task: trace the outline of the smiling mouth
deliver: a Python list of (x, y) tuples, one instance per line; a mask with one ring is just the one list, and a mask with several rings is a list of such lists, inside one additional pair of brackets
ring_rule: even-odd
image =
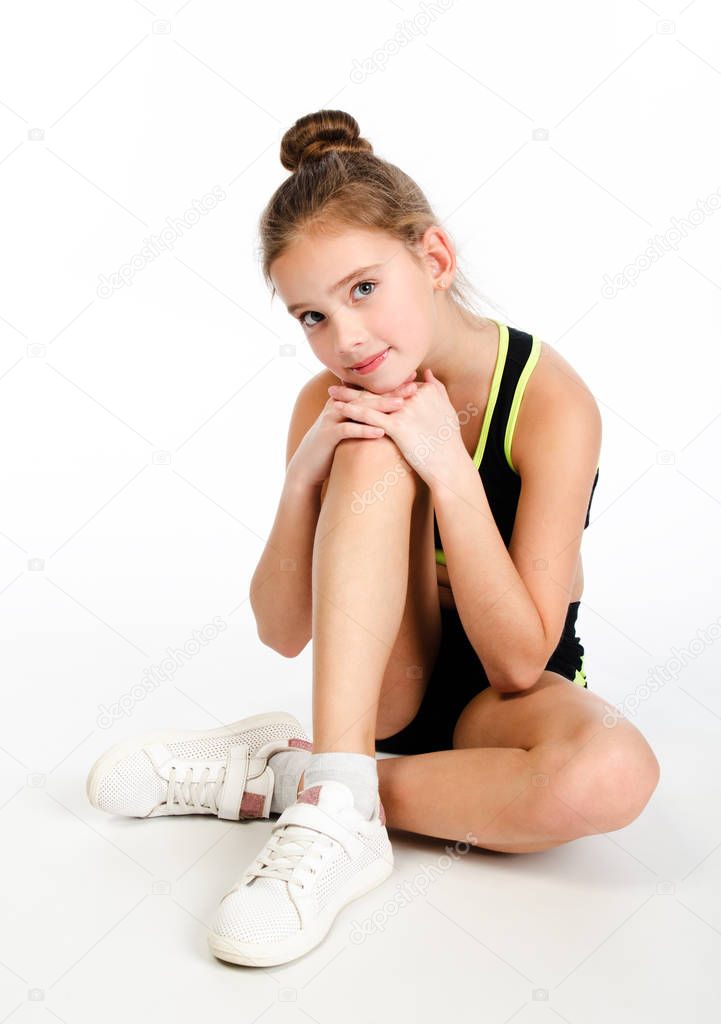
[(361, 369), (373, 362), (380, 356), (384, 354), (387, 349), (381, 351), (372, 357), (361, 363), (360, 363), (347, 368), (353, 370)]

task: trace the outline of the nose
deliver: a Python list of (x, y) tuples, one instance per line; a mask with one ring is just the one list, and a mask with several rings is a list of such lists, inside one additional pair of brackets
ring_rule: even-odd
[(372, 345), (366, 333), (359, 324), (351, 317), (341, 315), (344, 311), (340, 311), (333, 319), (333, 328), (335, 340), (334, 348), (336, 359), (344, 366), (349, 367), (361, 361)]

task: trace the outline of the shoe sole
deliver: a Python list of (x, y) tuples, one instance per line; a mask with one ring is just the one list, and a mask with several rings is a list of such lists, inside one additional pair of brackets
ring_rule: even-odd
[(90, 770), (86, 782), (86, 794), (91, 805), (101, 810), (97, 802), (98, 791), (103, 778), (120, 760), (142, 748), (154, 744), (180, 741), (190, 739), (210, 738), (232, 734), (272, 724), (285, 723), (297, 730), (297, 738), (306, 738), (302, 725), (295, 717), (289, 713), (279, 711), (250, 716), (228, 725), (206, 730), (165, 730), (147, 734), (137, 738), (120, 742), (111, 747), (95, 761)]
[[(241, 965), (266, 967), (282, 964), (296, 959), (310, 951), (322, 942), (342, 908), (371, 891), (385, 881), (393, 872), (393, 861), (381, 857), (355, 876), (352, 887), (326, 906), (319, 915), (314, 926), (307, 930), (275, 944), (270, 951), (267, 943), (242, 943), (212, 932), (208, 936), (208, 944), (214, 956), (226, 962)], [(393, 857), (389, 846), (389, 857)]]

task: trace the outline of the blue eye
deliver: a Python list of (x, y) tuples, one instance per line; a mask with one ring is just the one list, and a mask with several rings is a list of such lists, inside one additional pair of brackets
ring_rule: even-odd
[[(317, 325), (318, 322), (314, 323), (305, 323), (305, 317), (309, 315), (314, 315), (322, 317), (324, 315), (312, 310), (308, 310), (300, 314), (298, 318), (302, 326), (309, 329)], [(377, 286), (376, 282), (370, 281), (361, 281), (351, 290), (354, 292), (365, 285), (370, 285), (373, 290)], [(364, 297), (374, 293), (372, 292), (366, 292)]]
[[(371, 285), (371, 287), (375, 288), (375, 283), (370, 281), (361, 281), (363, 282), (359, 282), (354, 288), (353, 290), (354, 292), (356, 288), (360, 288), (364, 285)], [(368, 294), (372, 294), (372, 292), (370, 293), (365, 293)]]
[(315, 314), (313, 315), (323, 316), (315, 311), (306, 311), (300, 315), (299, 319), (302, 325), (303, 326), (308, 328), (314, 326), (313, 324), (309, 324), (305, 322), (304, 318), (308, 315)]

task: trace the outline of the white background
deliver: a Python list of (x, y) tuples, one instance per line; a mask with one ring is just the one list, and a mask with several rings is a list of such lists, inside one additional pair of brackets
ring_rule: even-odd
[[(0, 804), (3, 870), (0, 1020), (126, 1021), (131, 1013), (194, 1018), (333, 1021), (349, 991), (348, 1020), (433, 1019), (471, 1009), (494, 1021), (674, 1020), (718, 1007), (721, 944), (720, 647), (697, 632), (721, 623), (718, 592), (721, 426), (719, 336), (721, 212), (698, 204), (721, 201), (717, 120), (721, 86), (718, 12), (711, 2), (492, 2), (331, 4), (71, 0), (5, 4), (0, 12), (0, 611), (3, 626)], [(200, 819), (142, 822), (105, 817), (88, 805), (83, 787), (89, 765), (109, 744), (149, 729), (210, 727), (274, 707), (295, 712), (310, 730), (311, 645), (292, 661), (259, 644), (247, 590), (273, 519), (282, 484), (288, 419), (298, 389), (322, 367), (278, 299), (272, 306), (258, 267), (256, 220), (286, 172), (278, 160), (280, 136), (299, 116), (323, 107), (348, 110), (378, 153), (414, 176), (458, 246), (461, 265), (491, 304), (485, 312), (551, 343), (572, 363), (598, 398), (604, 430), (600, 477), (583, 546), (586, 582), (578, 624), (591, 689), (627, 711), (661, 761), (662, 779), (643, 816), (626, 829), (530, 857), (467, 857), (361, 947), (348, 942), (350, 925), (383, 901), (378, 893), (346, 911), (325, 943), (306, 958), (275, 972), (225, 969), (205, 950), (204, 925), (241, 865), (260, 847), (269, 822), (248, 827)], [(227, 627), (168, 680), (109, 725), (98, 716), (217, 615)], [(216, 186), (228, 197), (105, 298), (97, 287)], [(401, 836), (394, 845), (401, 875), (439, 858), (441, 841)], [(635, 269), (638, 280), (610, 296), (603, 284)], [(668, 251), (640, 269), (652, 237)], [(404, 20), (412, 41), (398, 50), (391, 41)], [(370, 57), (379, 68), (360, 80), (351, 72)], [(658, 669), (670, 670), (663, 684), (643, 689)], [(172, 883), (170, 895), (152, 895), (157, 880)]]

